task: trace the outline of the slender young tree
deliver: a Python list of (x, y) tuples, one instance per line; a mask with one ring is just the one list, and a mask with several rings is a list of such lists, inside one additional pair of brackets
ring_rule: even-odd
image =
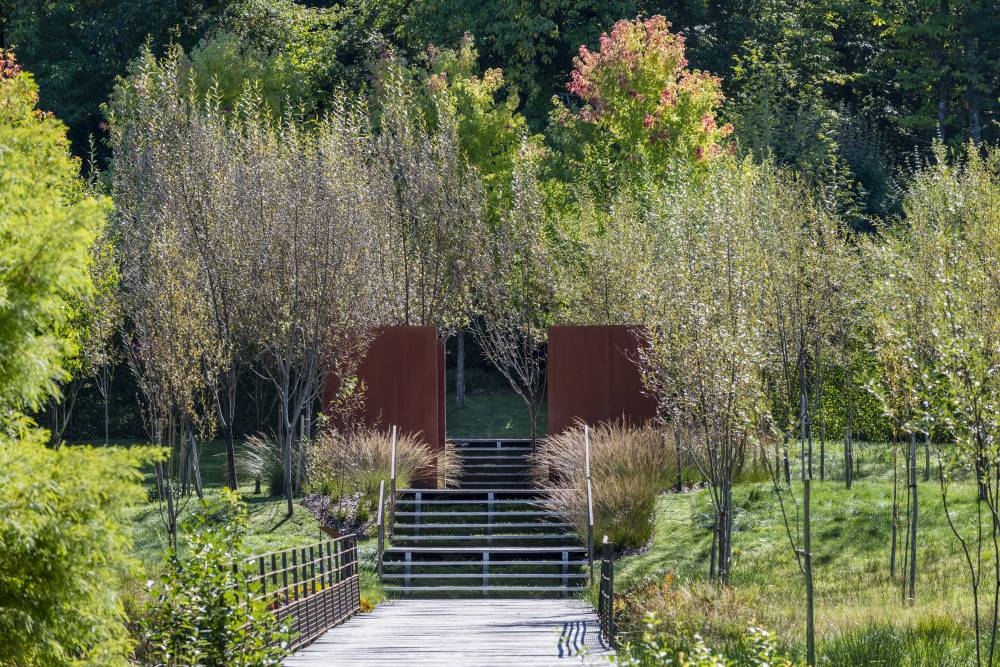
[(771, 202), (771, 182), (749, 163), (718, 163), (705, 179), (694, 175), (654, 206), (648, 222), (655, 237), (651, 267), (640, 289), (644, 298), (646, 344), (641, 348), (646, 384), (659, 401), (662, 414), (684, 415), (681, 421), (693, 423), (699, 446), (692, 451), (693, 458), (709, 482), (715, 513), (710, 575), (719, 582), (728, 582), (731, 570), (733, 523), (732, 487), (758, 437), (766, 394), (761, 369), (766, 360), (765, 280), (763, 248), (757, 237), (757, 221)]
[(486, 357), (497, 367), (526, 406), (531, 429), (532, 444), (536, 441), (538, 412), (545, 397), (546, 380), (544, 358), (547, 330), (555, 306), (554, 265), (545, 240), (546, 221), (537, 175), (537, 156), (526, 142), (515, 166), (512, 187), (512, 204), (503, 223), (489, 234), (487, 268), (476, 292), (475, 310), (477, 314), (472, 321), (472, 330)]
[[(904, 199), (906, 229), (903, 242), (911, 260), (911, 270), (927, 277), (927, 340), (931, 360), (918, 387), (918, 409), (927, 409), (928, 417), (952, 435), (955, 444), (939, 448), (939, 484), (948, 523), (962, 550), (972, 596), (977, 665), (992, 665), (996, 658), (1000, 589), (1000, 474), (1000, 308), (1000, 270), (995, 259), (1000, 255), (1000, 239), (996, 232), (1000, 219), (1000, 155), (995, 151), (982, 155), (977, 148), (969, 147), (964, 158), (950, 162), (940, 146), (935, 151), (935, 163), (923, 168), (913, 179)], [(951, 513), (949, 502), (950, 479), (955, 470), (972, 470), (979, 489), (975, 516), (962, 520)], [(915, 440), (911, 440), (909, 463), (911, 481), (915, 472)]]

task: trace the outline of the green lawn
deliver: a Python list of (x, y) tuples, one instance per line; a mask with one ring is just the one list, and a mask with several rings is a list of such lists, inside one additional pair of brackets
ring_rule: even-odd
[[(525, 405), (521, 398), (512, 393), (467, 394), (463, 408), (457, 408), (454, 393), (448, 393), (446, 404), (446, 429), (448, 438), (476, 437), (519, 438), (529, 438), (531, 434), (530, 423)], [(546, 412), (543, 404), (537, 419), (538, 437), (544, 436), (546, 428)]]
[[(253, 481), (246, 480), (239, 489), (248, 511), (248, 530), (243, 543), (252, 555), (313, 544), (328, 537), (320, 530), (319, 523), (311, 513), (296, 501), (292, 518), (287, 517), (285, 498), (253, 494)], [(142, 569), (137, 575), (143, 580), (155, 576), (163, 566), (163, 556), (167, 546), (166, 532), (159, 502), (151, 500), (130, 509), (130, 515), (133, 525), (133, 549)], [(213, 441), (201, 445), (201, 470), (206, 497), (211, 497), (219, 493), (224, 484), (225, 474), (225, 445), (223, 441)], [(370, 602), (377, 603), (384, 597), (375, 574), (376, 552), (376, 539), (366, 539), (359, 544), (359, 561), (361, 565), (362, 593)], [(193, 494), (190, 499), (182, 500), (181, 522), (198, 501)], [(108, 444), (116, 446), (136, 446), (145, 444), (134, 440), (115, 440)], [(145, 484), (151, 493), (155, 483), (152, 470), (147, 470)]]
[[(930, 663), (879, 661), (864, 664), (966, 664), (971, 646), (972, 611), (967, 572), (959, 545), (948, 526), (937, 481), (918, 483), (919, 510), (916, 603), (913, 609), (901, 603), (899, 563), (894, 579), (889, 576), (892, 488), (886, 448), (869, 445), (866, 449), (866, 475), (847, 491), (841, 477), (843, 464), (833, 457), (827, 482), (813, 481), (812, 521), (817, 631), (821, 650), (825, 644), (832, 654), (874, 629), (885, 629), (893, 637), (940, 627), (947, 636), (957, 633), (960, 637)], [(700, 630), (707, 635), (725, 634), (721, 627), (741, 620), (760, 622), (793, 648), (800, 648), (805, 634), (804, 582), (792, 551), (771, 482), (738, 483), (734, 491), (734, 548), (730, 589), (699, 603), (705, 613)], [(654, 538), (645, 553), (623, 557), (616, 565), (616, 590), (625, 592), (651, 580), (662, 581), (667, 573), (674, 573), (674, 589), (686, 589), (687, 597), (697, 599), (709, 569), (712, 511), (709, 491), (661, 495), (656, 506)], [(954, 483), (949, 494), (949, 506), (954, 522), (968, 531), (973, 526), (976, 508), (974, 483)], [(900, 517), (899, 540), (903, 542), (907, 523)], [(801, 501), (801, 485), (793, 480), (793, 491)], [(905, 486), (900, 486), (900, 507), (905, 506)], [(786, 504), (794, 522), (798, 507)], [(850, 661), (861, 660), (855, 650)], [(914, 655), (917, 648), (901, 651)]]

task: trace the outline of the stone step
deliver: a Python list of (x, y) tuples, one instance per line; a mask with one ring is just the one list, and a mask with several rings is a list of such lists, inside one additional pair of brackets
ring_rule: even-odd
[(471, 560), (412, 560), (408, 562), (404, 560), (390, 560), (384, 562), (384, 567), (391, 568), (410, 566), (423, 569), (434, 568), (448, 568), (456, 569), (476, 567), (481, 574), (483, 564), (488, 564), (490, 568), (498, 567), (503, 569), (517, 567), (542, 569), (550, 567), (562, 566), (567, 564), (571, 567), (580, 567), (587, 563), (586, 559), (575, 558), (571, 560), (551, 559), (505, 560), (485, 560), (481, 559)]

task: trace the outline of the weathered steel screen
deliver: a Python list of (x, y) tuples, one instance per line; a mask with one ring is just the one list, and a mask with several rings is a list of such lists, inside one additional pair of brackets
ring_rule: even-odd
[(605, 421), (623, 418), (631, 423), (640, 424), (656, 417), (656, 402), (644, 393), (638, 364), (638, 339), (632, 328), (625, 326), (557, 326), (549, 328), (547, 354), (547, 430), (549, 434), (559, 433), (572, 425), (578, 419), (592, 425)]
[[(398, 326), (379, 328), (358, 369), (359, 377), (366, 387), (364, 403), (358, 417), (362, 424), (387, 430), (394, 424), (401, 433), (420, 433), (423, 440), (437, 451), (443, 449), (445, 437), (445, 407), (444, 344), (439, 340), (435, 326)], [(337, 385), (338, 379), (332, 376), (327, 382), (327, 396), (331, 395)]]

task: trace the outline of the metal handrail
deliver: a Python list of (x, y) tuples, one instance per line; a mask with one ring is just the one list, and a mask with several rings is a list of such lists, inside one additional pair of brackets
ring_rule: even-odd
[(318, 543), (255, 555), (233, 563), (234, 572), (240, 567), (247, 568), (246, 574), (251, 597), (265, 602), (277, 620), (288, 626), (292, 636), (289, 646), (293, 651), (311, 642), (328, 629), (340, 624), (360, 610), (360, 578), (356, 535), (350, 534), (330, 540), (324, 540)]
[(593, 585), (594, 575), (594, 545), (593, 540), (594, 526), (593, 497), (590, 466), (589, 426), (585, 425), (584, 430), (585, 475), (587, 496), (588, 512), (588, 532), (587, 539), (590, 582), (591, 586)]
[(384, 515), (385, 491), (385, 480), (380, 480), (379, 496), (376, 521), (378, 533), (378, 544), (377, 565), (379, 581), (383, 579), (383, 558), (385, 538)]

